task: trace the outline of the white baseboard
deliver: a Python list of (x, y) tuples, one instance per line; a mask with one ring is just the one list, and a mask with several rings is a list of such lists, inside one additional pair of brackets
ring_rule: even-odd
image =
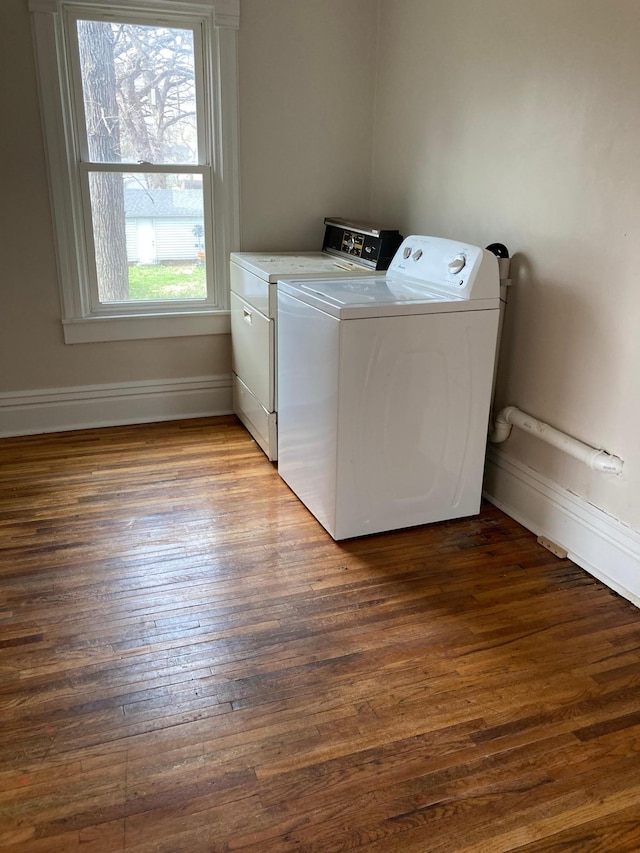
[(535, 534), (544, 536), (565, 549), (570, 559), (612, 589), (640, 608), (640, 534), (606, 513), (519, 462), (499, 448), (489, 447), (485, 471), (484, 494), (487, 499)]
[(175, 380), (158, 380), (49, 389), (0, 394), (0, 436), (4, 437), (89, 428), (230, 414), (232, 410), (232, 384), (230, 375), (183, 378)]

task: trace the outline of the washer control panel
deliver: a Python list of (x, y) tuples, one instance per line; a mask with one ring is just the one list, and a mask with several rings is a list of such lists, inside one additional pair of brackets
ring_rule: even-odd
[(389, 267), (388, 276), (410, 279), (416, 283), (434, 286), (439, 290), (463, 298), (485, 298), (499, 291), (499, 278), (497, 260), (494, 255), (478, 247), (456, 241), (441, 238), (420, 236), (411, 236), (404, 239)]
[(453, 275), (460, 273), (466, 264), (466, 256), (464, 253), (460, 253), (448, 262), (448, 267), (449, 273)]

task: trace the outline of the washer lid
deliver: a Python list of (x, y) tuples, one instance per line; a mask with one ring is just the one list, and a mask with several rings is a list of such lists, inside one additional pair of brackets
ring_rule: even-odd
[(469, 300), (461, 296), (440, 291), (436, 285), (428, 287), (394, 277), (387, 276), (332, 279), (292, 280), (279, 279), (278, 290), (289, 294), (340, 319), (351, 319), (374, 317), (495, 309), (499, 308), (499, 298)]

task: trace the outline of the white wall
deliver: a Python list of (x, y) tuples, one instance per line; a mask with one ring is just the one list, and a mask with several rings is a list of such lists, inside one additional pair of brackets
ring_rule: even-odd
[(640, 295), (636, 257), (640, 228), (640, 4), (633, 0), (382, 0), (374, 163), (373, 215), (398, 222), (405, 232), (456, 237), (481, 246), (499, 240), (515, 253), (498, 382), (497, 405), (513, 404), (560, 429), (624, 458), (624, 473), (618, 478), (595, 473), (527, 435), (514, 433), (503, 448), (509, 456), (636, 531), (640, 530), (640, 397), (638, 381), (640, 374)]

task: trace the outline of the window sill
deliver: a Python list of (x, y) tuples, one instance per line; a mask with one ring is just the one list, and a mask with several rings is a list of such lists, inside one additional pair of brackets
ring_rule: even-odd
[(149, 339), (225, 334), (230, 334), (230, 316), (228, 311), (217, 311), (189, 314), (165, 314), (138, 316), (98, 317), (63, 320), (64, 339), (66, 344)]

